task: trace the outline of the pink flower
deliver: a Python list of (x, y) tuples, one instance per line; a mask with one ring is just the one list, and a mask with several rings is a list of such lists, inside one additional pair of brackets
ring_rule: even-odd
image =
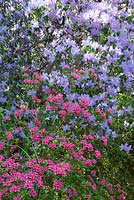
[(52, 106), (51, 105), (50, 110), (56, 110), (54, 111), (58, 110), (58, 107), (56, 106)]
[(42, 142), (43, 145), (47, 145), (49, 142), (50, 141), (54, 140), (52, 139), (54, 138), (50, 136), (46, 136), (42, 141)]
[(6, 116), (2, 118), (2, 121), (5, 122), (10, 120), (11, 119), (10, 116)]
[(51, 106), (46, 102), (46, 105), (45, 103), (46, 110), (51, 110)]
[(42, 133), (46, 133), (48, 131), (45, 129), (41, 129), (40, 132)]
[(32, 98), (34, 102), (41, 103), (41, 99), (37, 98), (34, 94), (32, 97)]
[(60, 109), (59, 114), (61, 117), (65, 117), (66, 115), (66, 111), (65, 110), (61, 110)]
[(51, 90), (49, 89), (45, 89), (44, 92), (46, 94), (50, 94)]
[(37, 196), (37, 192), (36, 191), (32, 189), (32, 190), (29, 191), (29, 196), (33, 197)]
[(63, 185), (63, 182), (59, 180), (54, 180), (53, 188), (56, 190), (60, 190)]
[(22, 127), (17, 127), (16, 130), (16, 132), (18, 132), (22, 130)]
[(110, 200), (114, 200), (114, 196), (110, 196)]
[(48, 169), (53, 171), (54, 173), (54, 175), (58, 175), (59, 174), (64, 177), (66, 176), (66, 172), (64, 168), (62, 166), (61, 168), (59, 164), (50, 164), (48, 167)]
[(86, 198), (90, 199), (88, 198), (91, 198), (91, 196), (92, 195), (88, 194), (87, 193)]
[(63, 136), (59, 139), (62, 141), (66, 141), (66, 136)]
[(106, 118), (106, 113), (103, 112), (101, 113), (102, 117)]
[(55, 143), (51, 143), (47, 145), (49, 146), (48, 147), (52, 149), (56, 148), (56, 144)]
[(80, 71), (78, 69), (74, 69), (74, 73), (75, 71), (76, 73)]
[(73, 149), (74, 145), (73, 143), (69, 142), (64, 142), (64, 141), (59, 144), (65, 148), (65, 149), (69, 150)]
[(54, 162), (52, 160), (48, 159), (47, 162), (49, 165), (54, 165)]
[(41, 178), (39, 178), (38, 181), (38, 187), (43, 187), (44, 185), (44, 184)]
[(39, 75), (38, 72), (34, 72), (33, 75), (35, 78), (38, 78)]
[(65, 102), (64, 104), (63, 102), (62, 109), (64, 109), (68, 110), (68, 109), (71, 104), (71, 102)]
[(80, 79), (80, 77), (77, 73), (73, 72), (72, 71), (71, 76), (75, 79)]
[(107, 140), (105, 136), (101, 136), (101, 140), (104, 142), (106, 140)]
[(96, 190), (97, 189), (96, 186), (96, 184), (94, 184), (90, 186), (93, 188), (91, 189)]
[(34, 115), (37, 114), (37, 111), (34, 109), (30, 110), (28, 110), (29, 113)]
[(84, 73), (84, 70), (80, 69), (79, 71), (80, 73)]
[(3, 155), (0, 155), (0, 161), (1, 163), (4, 157)]
[(19, 191), (19, 187), (14, 185), (10, 188), (10, 192), (18, 192)]
[(114, 194), (112, 186), (109, 182), (106, 186), (112, 196)]
[(58, 104), (56, 105), (60, 104), (60, 99), (59, 101), (60, 98), (56, 96), (54, 99), (54, 103)]
[(27, 181), (24, 186), (25, 188), (30, 189), (34, 186), (33, 185), (32, 181)]
[(118, 196), (118, 200), (121, 200), (125, 199), (125, 195), (123, 194), (121, 194)]
[(108, 112), (111, 113), (113, 112), (112, 108), (108, 108)]
[(39, 73), (38, 72), (34, 72), (33, 75), (35, 78), (41, 81), (44, 79), (39, 75)]
[(84, 145), (82, 146), (86, 146), (87, 145), (87, 141), (85, 140), (81, 140), (80, 143)]
[(22, 111), (18, 109), (18, 111), (17, 109), (14, 113), (14, 117), (16, 118), (20, 118), (20, 115)]
[(91, 166), (92, 164), (91, 160), (88, 159), (88, 160), (83, 161), (82, 165), (83, 163), (83, 166)]
[(13, 137), (12, 133), (9, 133), (7, 136), (8, 141), (9, 140), (13, 139)]
[(64, 167), (64, 170), (69, 171), (70, 171), (70, 164), (68, 163), (63, 163), (65, 162), (61, 163), (61, 166)]
[(101, 113), (101, 111), (98, 107), (96, 110), (97, 113)]
[(50, 96), (46, 99), (51, 102), (54, 101), (54, 95), (50, 94)]
[(89, 112), (86, 110), (84, 110), (82, 111), (85, 118), (89, 118)]
[(19, 153), (15, 153), (14, 152), (13, 157), (17, 158), (21, 155)]
[(80, 106), (76, 103), (73, 105), (73, 109), (72, 109), (74, 114), (78, 116), (80, 115), (81, 110)]
[(105, 147), (106, 145), (107, 147), (107, 140), (105, 136), (101, 136), (101, 139)]
[(94, 77), (97, 77), (97, 74), (96, 73), (92, 73), (93, 78)]
[(121, 185), (119, 183), (115, 186), (118, 188), (121, 188)]
[(94, 141), (94, 136), (90, 135), (87, 137), (92, 141)]
[(113, 120), (111, 119), (109, 119), (109, 123), (112, 124), (113, 122)]
[(39, 143), (40, 141), (40, 137), (39, 139), (38, 134), (33, 134), (32, 137), (32, 141), (36, 143)]
[(17, 196), (12, 199), (14, 200), (21, 200), (21, 198), (19, 194)]
[(87, 144), (86, 147), (87, 147), (89, 151), (93, 151), (93, 145), (91, 144)]
[(56, 97), (60, 99), (64, 98), (63, 97), (63, 96), (60, 92)]
[(39, 79), (38, 81), (37, 79), (33, 81), (34, 84), (38, 84), (39, 83)]
[(0, 200), (2, 200), (2, 192), (0, 192)]
[(89, 70), (88, 68), (88, 72), (93, 73), (94, 71), (91, 67)]
[(121, 192), (121, 185), (119, 184), (116, 185), (118, 192)]
[(28, 68), (24, 67), (22, 68), (22, 72), (24, 72), (28, 71)]
[(92, 159), (92, 163), (95, 164), (98, 162), (94, 159)]
[(30, 131), (32, 134), (37, 132), (38, 131), (38, 127), (33, 127), (35, 128), (30, 129)]
[(27, 84), (32, 84), (34, 82), (32, 80), (28, 79), (24, 79), (23, 82)]
[(100, 159), (101, 155), (101, 152), (99, 150), (95, 150), (95, 157), (98, 159)]
[(29, 77), (29, 74), (28, 73), (24, 73), (24, 77)]
[(41, 123), (38, 118), (34, 118), (34, 121), (38, 127), (39, 125), (40, 127)]
[(96, 175), (96, 171), (94, 170), (92, 170), (91, 173), (92, 175)]
[(71, 67), (67, 65), (66, 66), (65, 64), (64, 69), (69, 69)]
[(84, 98), (81, 98), (80, 106), (81, 105), (83, 107), (87, 107), (89, 103), (87, 99), (83, 97)]

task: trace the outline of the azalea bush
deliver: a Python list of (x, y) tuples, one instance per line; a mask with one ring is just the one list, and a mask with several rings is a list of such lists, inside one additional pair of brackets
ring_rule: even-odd
[[(44, 74), (41, 77), (36, 71), (30, 79), (28, 68), (22, 68), (24, 89), (23, 87), (25, 103), (18, 100), (17, 104), (18, 108), (14, 108), (8, 115), (2, 116), (1, 121), (1, 135), (2, 141), (0, 144), (1, 157), (0, 155), (1, 168), (0, 172), (1, 176), (0, 183), (1, 193), (1, 199), (49, 199), (75, 199), (73, 198), (84, 199), (124, 199), (125, 195), (121, 187), (122, 187), (118, 182), (114, 185), (108, 182), (99, 170), (98, 162), (106, 151), (107, 145), (107, 134), (100, 129), (98, 133), (96, 127), (99, 123), (108, 121), (110, 126), (112, 122), (111, 115), (113, 111), (110, 106), (106, 111), (91, 105), (87, 94), (82, 94), (83, 89), (77, 86), (77, 81), (87, 83), (90, 79), (97, 83), (97, 74), (91, 68), (81, 69), (80, 70), (64, 66), (63, 71), (56, 76)], [(59, 80), (61, 78), (68, 79), (67, 85), (62, 84)], [(77, 97), (73, 100), (68, 96), (75, 94), (74, 91), (77, 92)], [(44, 88), (38, 94), (40, 87)], [(86, 79), (82, 79), (86, 73)], [(92, 88), (89, 88), (89, 93)]]
[(0, 176), (0, 189), (1, 199), (28, 199), (32, 198), (39, 199), (85, 199), (89, 198), (94, 199), (133, 199), (134, 195), (133, 187), (134, 187), (134, 151), (133, 133), (134, 125), (133, 121), (134, 115), (134, 80), (133, 47), (133, 21), (134, 15), (133, 11), (134, 5), (133, 1), (113, 0), (108, 1), (80, 0), (13, 0), (0, 1), (0, 79)]

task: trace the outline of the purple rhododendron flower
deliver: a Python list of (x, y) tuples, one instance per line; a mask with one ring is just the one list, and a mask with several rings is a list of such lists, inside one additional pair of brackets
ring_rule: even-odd
[(128, 145), (128, 143), (124, 143), (126, 144), (121, 144), (120, 146), (120, 150), (123, 150), (127, 152), (128, 153), (129, 153), (132, 147), (132, 145)]
[(67, 125), (63, 125), (62, 127), (64, 132), (67, 132), (65, 131), (70, 130), (70, 126), (66, 124)]
[(118, 136), (118, 134), (114, 131), (113, 130), (112, 135), (113, 138), (117, 138)]
[(27, 96), (32, 96), (36, 95), (36, 90), (28, 90), (27, 92)]

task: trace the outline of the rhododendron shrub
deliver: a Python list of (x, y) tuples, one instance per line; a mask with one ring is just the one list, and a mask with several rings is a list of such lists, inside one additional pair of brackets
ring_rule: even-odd
[[(125, 195), (120, 185), (117, 181), (116, 186), (107, 180), (100, 174), (98, 162), (103, 158), (103, 152), (105, 152), (108, 145), (108, 136), (105, 131), (97, 128), (102, 122), (107, 121), (110, 128), (111, 124), (109, 121), (112, 117), (112, 106), (105, 109), (97, 107), (96, 103), (92, 105), (91, 101), (87, 94), (82, 93), (83, 90), (80, 86), (89, 80), (96, 81), (96, 86), (101, 93), (101, 89), (98, 86), (99, 79), (92, 70), (87, 68), (82, 70), (65, 67), (62, 72), (54, 76), (45, 74), (41, 75), (35, 71), (32, 77), (26, 78), (29, 71), (22, 67), (22, 71), (24, 90), (23, 100), (17, 102), (17, 107), (12, 109), (7, 115), (1, 116), (1, 131), (0, 154), (0, 190), (1, 188), (0, 197), (2, 199), (63, 199), (67, 200), (76, 199), (125, 199)], [(61, 82), (61, 80), (67, 80), (66, 85)], [(87, 92), (93, 91), (90, 87)], [(84, 73), (87, 78), (83, 80)], [(79, 76), (79, 88), (77, 82)], [(73, 94), (77, 95), (73, 99)], [(100, 98), (100, 102), (104, 101)]]
[[(22, 92), (20, 71), (20, 66), (25, 66), (31, 69), (32, 72), (38, 70), (43, 70), (50, 73), (53, 68), (57, 68), (62, 67), (68, 63), (74, 66), (85, 66), (88, 64), (103, 68), (104, 67), (109, 73), (118, 76), (122, 79), (122, 88), (132, 91), (131, 86), (133, 86), (133, 75), (134, 71), (133, 60), (133, 1), (124, 1), (116, 0), (97, 2), (93, 0), (86, 0), (82, 1), (78, 0), (49, 0), (45, 1), (41, 0), (6, 0), (1, 2), (0, 13), (0, 23), (1, 27), (0, 34), (0, 88), (0, 104), (5, 104), (7, 99), (13, 100), (16, 95), (20, 92)], [(106, 79), (104, 70), (103, 79)], [(10, 95), (6, 91), (10, 90)], [(71, 74), (76, 77), (75, 73)]]

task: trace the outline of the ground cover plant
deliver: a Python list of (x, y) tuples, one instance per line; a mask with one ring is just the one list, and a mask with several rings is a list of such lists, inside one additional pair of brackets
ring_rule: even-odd
[(0, 33), (0, 127), (0, 199), (10, 199), (50, 199), (91, 199), (95, 200), (116, 199), (134, 199), (134, 156), (133, 152), (134, 122), (134, 88), (133, 25), (134, 19), (133, 9), (134, 5), (133, 1), (124, 1), (116, 0), (96, 2), (87, 0), (83, 1), (70, 0), (45, 0), (32, 1), (18, 0), (0, 1), (0, 22), (1, 26)]

